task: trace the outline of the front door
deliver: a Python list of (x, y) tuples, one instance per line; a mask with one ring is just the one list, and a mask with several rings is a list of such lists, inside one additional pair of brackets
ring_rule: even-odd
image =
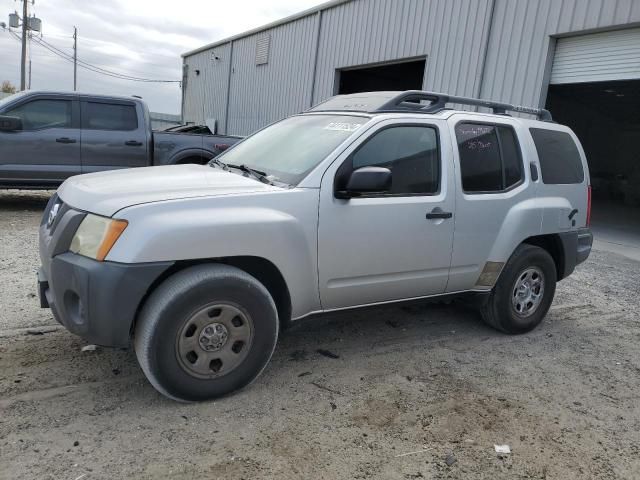
[(22, 130), (10, 132), (0, 132), (0, 182), (13, 185), (47, 185), (56, 186), (70, 176), (81, 173), (79, 116), (77, 103), (72, 97), (64, 98), (42, 96), (28, 100), (7, 110), (3, 115), (22, 118)]
[[(440, 141), (442, 123), (417, 120), (407, 125), (382, 121), (366, 139), (351, 147), (326, 172), (322, 181), (320, 196), (318, 250), (318, 265), (321, 303), (325, 310), (440, 294), (446, 289), (450, 265), (454, 220), (454, 199), (450, 141)], [(390, 169), (392, 173), (392, 186), (389, 192), (363, 196), (346, 200), (337, 198), (334, 192), (341, 189), (352, 171), (363, 166), (378, 166)]]

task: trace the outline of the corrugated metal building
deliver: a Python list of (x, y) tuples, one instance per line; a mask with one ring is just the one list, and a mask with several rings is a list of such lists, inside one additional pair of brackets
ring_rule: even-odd
[[(561, 72), (551, 74), (555, 53), (567, 55), (581, 40), (577, 35), (602, 30), (625, 28), (640, 21), (640, 0), (352, 0), (331, 2), (259, 29), (208, 45), (184, 55), (185, 74), (183, 112), (184, 120), (201, 123), (207, 118), (217, 118), (220, 129), (228, 133), (245, 134), (289, 114), (303, 110), (339, 92), (341, 73), (347, 69), (412, 60), (424, 60), (422, 88), (426, 89), (532, 105), (545, 104), (547, 86), (551, 77), (561, 83), (568, 81)], [(639, 34), (635, 34), (635, 78), (640, 77)], [(261, 41), (266, 49), (261, 62), (257, 55)], [(628, 37), (631, 44), (634, 40), (631, 32), (614, 32)], [(599, 41), (597, 35), (591, 42), (594, 52)], [(613, 33), (600, 34), (603, 42)]]
[[(532, 106), (548, 106), (557, 120), (573, 126), (593, 159), (592, 172), (607, 188), (622, 189), (615, 185), (617, 176), (640, 176), (640, 160), (631, 161), (631, 150), (640, 133), (640, 0), (336, 0), (264, 27), (204, 46), (184, 55), (183, 120), (200, 123), (215, 118), (220, 132), (245, 135), (284, 116), (301, 111), (335, 94), (371, 90), (425, 89)], [(616, 149), (610, 146), (614, 134)]]

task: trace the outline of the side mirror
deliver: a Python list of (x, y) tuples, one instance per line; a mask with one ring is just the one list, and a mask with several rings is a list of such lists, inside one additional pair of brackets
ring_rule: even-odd
[(368, 167), (362, 167), (353, 171), (350, 176), (344, 191), (336, 192), (338, 198), (349, 198), (358, 196), (364, 193), (382, 193), (390, 190), (392, 182), (392, 172), (387, 168), (370, 166)]
[(22, 119), (18, 117), (6, 116), (0, 116), (0, 131), (13, 131), (22, 130), (23, 126), (22, 123)]

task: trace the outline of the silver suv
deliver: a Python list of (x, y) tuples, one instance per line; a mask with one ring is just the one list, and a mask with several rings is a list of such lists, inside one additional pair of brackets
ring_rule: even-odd
[[(99, 345), (126, 347), (132, 338), (140, 365), (154, 388), (174, 399), (193, 402), (223, 395), (249, 384), (265, 368), (275, 348), (279, 330), (292, 321), (325, 312), (420, 299), (430, 300), (463, 295), (475, 300), (486, 323), (506, 333), (519, 335), (539, 325), (552, 303), (557, 282), (567, 276), (590, 254), (592, 237), (589, 231), (590, 190), (586, 155), (570, 129), (552, 122), (548, 111), (427, 92), (411, 91), (366, 93), (334, 97), (303, 114), (292, 116), (258, 131), (206, 165), (165, 166), (80, 175), (65, 181), (47, 207), (40, 229), (40, 300), (67, 329)], [(492, 114), (447, 109), (449, 103), (486, 107)], [(510, 117), (508, 111), (535, 115), (537, 120)]]

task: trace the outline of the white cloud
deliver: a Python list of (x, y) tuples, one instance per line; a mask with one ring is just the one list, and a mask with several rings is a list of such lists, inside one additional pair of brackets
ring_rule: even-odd
[[(107, 0), (99, 2), (84, 0), (37, 0), (31, 11), (43, 20), (43, 39), (71, 55), (73, 42), (71, 37), (74, 25), (78, 27), (78, 57), (87, 62), (107, 69), (140, 77), (160, 79), (181, 79), (181, 53), (271, 22), (321, 3), (321, 0), (192, 0), (188, 2), (177, 2), (173, 0)], [(177, 84), (159, 84), (139, 83), (107, 77), (78, 68), (79, 91), (144, 96), (153, 111), (176, 113), (180, 110), (180, 90)], [(32, 45), (32, 89), (71, 90), (73, 86), (72, 64), (36, 45)], [(0, 81), (7, 79), (19, 86), (20, 76), (20, 44), (7, 31), (0, 30)], [(0, 20), (7, 22), (4, 18), (22, 4), (13, 0), (0, 0)]]

